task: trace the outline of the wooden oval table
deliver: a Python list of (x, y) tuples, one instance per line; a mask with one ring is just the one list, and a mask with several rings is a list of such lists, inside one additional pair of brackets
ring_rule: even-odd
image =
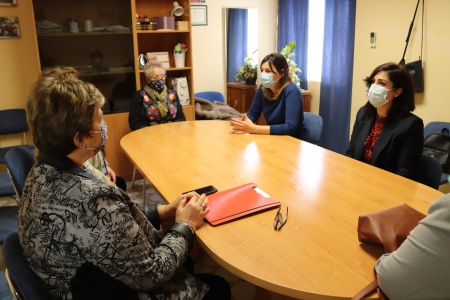
[(277, 209), (270, 210), (215, 227), (206, 223), (196, 232), (199, 243), (213, 259), (229, 271), (249, 282), (274, 292), (302, 299), (349, 299), (372, 280), (374, 263), (383, 252), (379, 247), (359, 244), (356, 230), (359, 215), (378, 211), (405, 203), (425, 214), (431, 202), (443, 194), (429, 187), (311, 144), (288, 136), (266, 136), (232, 132), (229, 122), (208, 120), (172, 123), (148, 127), (131, 133), (122, 138), (121, 145), (126, 154), (148, 181), (152, 183), (160, 195), (169, 202), (185, 191), (212, 184), (220, 191), (251, 182), (258, 184), (259, 188), (281, 202), (283, 215), (289, 206), (289, 216), (286, 225), (279, 231), (273, 230), (273, 222)]

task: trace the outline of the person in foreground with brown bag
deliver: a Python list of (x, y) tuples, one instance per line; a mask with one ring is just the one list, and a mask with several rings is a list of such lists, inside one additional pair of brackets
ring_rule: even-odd
[(418, 299), (423, 300), (446, 299), (450, 299), (450, 193), (437, 199), (430, 207), (427, 216), (412, 230), (410, 234), (397, 250), (391, 253), (387, 253), (380, 257), (375, 266), (375, 270), (377, 274), (379, 286), (383, 292), (390, 300), (403, 299)]

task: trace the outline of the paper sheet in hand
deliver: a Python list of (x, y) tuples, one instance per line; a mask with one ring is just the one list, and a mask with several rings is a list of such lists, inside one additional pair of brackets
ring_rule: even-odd
[(250, 183), (238, 187), (216, 193), (208, 196), (208, 204), (210, 211), (205, 218), (211, 225), (217, 225), (260, 211), (280, 206), (280, 202), (258, 189), (254, 183)]

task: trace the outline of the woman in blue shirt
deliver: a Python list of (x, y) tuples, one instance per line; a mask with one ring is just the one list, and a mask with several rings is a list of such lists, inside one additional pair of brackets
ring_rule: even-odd
[[(248, 112), (240, 119), (236, 118), (232, 118), (230, 122), (233, 130), (250, 133), (278, 135), (289, 135), (296, 138), (302, 139), (306, 132), (304, 125), (302, 96), (299, 89), (296, 84), (292, 82), (287, 61), (281, 54), (273, 53), (266, 56), (262, 61), (260, 66), (261, 74), (261, 85), (258, 90)], [(255, 124), (261, 116), (263, 112), (268, 125), (259, 125)]]

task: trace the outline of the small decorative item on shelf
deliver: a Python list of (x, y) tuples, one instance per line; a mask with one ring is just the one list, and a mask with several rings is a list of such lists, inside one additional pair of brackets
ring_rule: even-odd
[[(238, 72), (235, 76), (235, 80), (238, 81), (243, 80), (248, 84), (252, 84), (252, 85), (256, 84), (257, 74), (257, 65), (253, 58), (249, 56), (244, 59), (245, 63), (241, 66), (238, 68)], [(254, 53), (258, 50), (256, 50), (252, 53)]]
[(69, 23), (69, 29), (70, 33), (77, 33), (79, 32), (78, 23), (74, 18), (72, 18)]
[(174, 49), (174, 53), (175, 67), (178, 68), (183, 68), (185, 65), (185, 52), (189, 49), (187, 49), (185, 44), (178, 43), (175, 47)]
[(290, 58), (295, 55), (293, 52), (296, 47), (296, 42), (292, 41), (291, 41), (281, 50), (280, 54), (282, 54), (286, 59), (289, 66), (290, 74), (293, 82), (301, 89), (301, 79), (298, 77), (297, 72), (302, 72), (295, 62)]

